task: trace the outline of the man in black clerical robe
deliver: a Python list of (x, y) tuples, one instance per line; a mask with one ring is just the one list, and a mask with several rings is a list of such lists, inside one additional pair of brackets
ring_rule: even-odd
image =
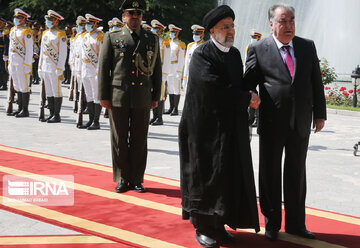
[(179, 143), (181, 174), (181, 190), (183, 214), (183, 219), (190, 219), (196, 230), (196, 239), (203, 247), (218, 247), (223, 242), (233, 242), (235, 237), (224, 229), (225, 224), (234, 229), (239, 228), (254, 228), (258, 233), (259, 227), (255, 188), (249, 137), (247, 108), (251, 106), (256, 108), (261, 101), (255, 93), (241, 90), (241, 81), (243, 74), (243, 67), (240, 52), (232, 46), (235, 31), (233, 22), (235, 18), (234, 13), (229, 6), (223, 5), (210, 11), (204, 18), (204, 25), (211, 34), (211, 39), (200, 46), (193, 52), (189, 70), (189, 78), (186, 98), (179, 128)]

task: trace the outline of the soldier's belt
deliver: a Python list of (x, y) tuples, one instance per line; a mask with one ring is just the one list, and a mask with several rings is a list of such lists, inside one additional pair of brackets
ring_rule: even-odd
[(171, 64), (175, 64), (179, 62), (177, 60), (175, 61), (171, 61)]
[(91, 63), (91, 60), (89, 59), (83, 59), (82, 61), (85, 63)]

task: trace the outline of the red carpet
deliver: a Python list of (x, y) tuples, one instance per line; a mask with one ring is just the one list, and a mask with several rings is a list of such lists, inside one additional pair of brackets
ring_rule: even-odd
[[(0, 244), (9, 247), (143, 247), (165, 248), (178, 247), (200, 247), (194, 239), (194, 231), (192, 225), (181, 219), (180, 192), (177, 181), (157, 177), (147, 176), (144, 185), (149, 191), (143, 195), (130, 191), (124, 194), (113, 193), (115, 185), (112, 181), (111, 167), (82, 162), (34, 152), (0, 146), (0, 177), (11, 174), (50, 175), (73, 175), (75, 182), (75, 201), (73, 206), (37, 206), (19, 207), (0, 205), (2, 209), (60, 226), (83, 233), (87, 237), (102, 238), (104, 242), (98, 240), (96, 244), (89, 241), (72, 244), (70, 236), (68, 244), (60, 244), (50, 241), (44, 244), (36, 243), (36, 237), (13, 246), (0, 236)], [(253, 230), (232, 232), (236, 235), (237, 243), (229, 247), (343, 247), (359, 247), (360, 241), (360, 218), (341, 215), (307, 208), (307, 227), (317, 235), (318, 239), (314, 241), (301, 239), (284, 233), (280, 234), (281, 241), (269, 242), (260, 234), (255, 234)], [(264, 221), (261, 215), (259, 220)], [(1, 182), (1, 195), (3, 185)]]

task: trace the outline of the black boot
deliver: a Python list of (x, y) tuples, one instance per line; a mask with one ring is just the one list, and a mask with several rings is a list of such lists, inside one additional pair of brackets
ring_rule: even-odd
[(87, 105), (87, 107), (89, 115), (89, 120), (86, 124), (79, 127), (81, 129), (86, 129), (91, 126), (94, 120), (94, 102), (88, 102)]
[(15, 116), (15, 117), (20, 118), (25, 117), (29, 117), (29, 113), (28, 110), (30, 94), (31, 93), (27, 92), (25, 93), (21, 93), (22, 97), (21, 96), (22, 100), (22, 108), (21, 112), (16, 115)]
[(162, 125), (163, 125), (163, 118), (162, 120), (163, 111), (164, 101), (159, 101), (158, 103), (158, 107), (156, 108), (157, 112), (157, 116), (156, 120), (152, 123), (153, 126)]
[(174, 108), (174, 95), (172, 94), (169, 95), (170, 106), (169, 110), (163, 113), (166, 114), (171, 114)]
[(157, 107), (153, 109), (152, 110), (153, 114), (153, 118), (151, 120), (150, 118), (149, 124), (151, 125), (155, 122), (158, 117), (158, 107)]
[(16, 101), (18, 105), (18, 110), (14, 112), (6, 114), (9, 116), (15, 116), (21, 112), (23, 107), (22, 100), (22, 94), (21, 92), (17, 92), (17, 101)]
[(54, 115), (54, 97), (47, 97), (48, 106), (49, 112), (50, 110), (50, 115), (46, 118), (45, 119), (41, 119), (41, 122), (46, 122), (51, 119)]
[(57, 123), (61, 122), (60, 113), (62, 102), (62, 97), (54, 97), (54, 113), (53, 117), (48, 120), (47, 122), (50, 123)]
[(92, 125), (87, 128), (89, 130), (95, 130), (100, 129), (100, 127), (99, 120), (102, 108), (102, 106), (100, 104), (94, 103), (94, 120), (92, 124)]
[(170, 115), (173, 116), (177, 116), (178, 114), (178, 107), (180, 99), (180, 95), (174, 95), (174, 108)]

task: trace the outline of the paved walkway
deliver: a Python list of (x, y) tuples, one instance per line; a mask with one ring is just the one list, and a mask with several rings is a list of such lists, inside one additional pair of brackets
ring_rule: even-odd
[[(360, 140), (360, 113), (345, 112), (329, 110), (328, 117), (324, 131), (320, 133), (311, 135), (308, 157), (307, 170), (308, 189), (307, 200), (307, 206), (349, 215), (360, 217), (360, 182), (359, 178), (360, 168), (360, 150), (357, 156), (353, 156), (353, 145)], [(20, 148), (111, 166), (111, 158), (108, 119), (101, 118), (101, 130), (90, 131), (77, 129), (75, 123), (76, 117), (72, 110), (72, 103), (65, 96), (61, 113), (62, 122), (54, 124), (42, 123), (38, 121), (39, 97), (39, 86), (34, 85), (30, 101), (30, 118), (21, 119), (6, 116), (5, 111), (7, 93), (0, 90), (0, 144)], [(179, 179), (179, 165), (177, 132), (180, 116), (173, 116), (164, 115), (164, 126), (151, 126), (149, 130), (148, 149), (149, 147), (148, 162), (146, 173), (169, 178)], [(56, 233), (61, 234), (70, 234), (72, 231), (50, 225), (0, 210), (0, 236), (22, 234), (26, 235), (30, 233), (39, 235)], [(258, 137), (255, 133), (251, 142), (254, 163), (255, 179), (257, 185), (258, 161)], [(63, 86), (63, 95), (68, 96), (68, 86)], [(86, 114), (83, 120), (88, 121)], [(183, 96), (180, 101), (183, 105)]]

